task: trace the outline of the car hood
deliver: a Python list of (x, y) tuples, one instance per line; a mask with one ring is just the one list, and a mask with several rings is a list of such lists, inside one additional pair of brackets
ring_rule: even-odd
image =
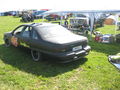
[(45, 40), (52, 43), (61, 44), (65, 44), (69, 43), (78, 42), (87, 41), (87, 38), (83, 36), (75, 35), (72, 35), (68, 36), (60, 36), (62, 37), (58, 36), (56, 37), (46, 38)]

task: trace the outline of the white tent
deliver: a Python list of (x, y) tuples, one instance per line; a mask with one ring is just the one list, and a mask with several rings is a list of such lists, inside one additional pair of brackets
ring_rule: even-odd
[(58, 13), (58, 14), (61, 13), (120, 13), (120, 10), (115, 10), (117, 9), (113, 10), (84, 10), (80, 9), (82, 10), (77, 9), (79, 10), (74, 9), (76, 10), (69, 9), (67, 10), (61, 9), (57, 10), (51, 10), (47, 12), (43, 13), (45, 14)]
[(92, 34), (94, 22), (94, 19), (96, 15), (96, 14), (100, 13), (104, 13), (108, 14), (109, 13), (116, 14), (116, 22), (115, 33), (117, 28), (118, 15), (120, 12), (120, 10), (51, 10), (49, 11), (48, 11), (44, 13), (43, 14), (43, 15), (52, 14), (60, 14), (61, 15), (67, 13), (75, 13), (73, 14), (82, 13), (87, 13), (89, 15), (90, 19), (90, 23), (92, 24), (90, 26), (91, 36)]

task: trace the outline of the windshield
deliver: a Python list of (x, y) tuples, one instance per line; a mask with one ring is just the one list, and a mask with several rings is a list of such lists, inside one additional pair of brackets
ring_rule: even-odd
[(50, 26), (46, 26), (38, 28), (39, 30), (38, 31), (41, 35), (42, 37), (47, 38), (54, 37), (64, 36), (68, 35), (66, 36), (74, 34), (65, 28), (59, 25), (48, 25)]

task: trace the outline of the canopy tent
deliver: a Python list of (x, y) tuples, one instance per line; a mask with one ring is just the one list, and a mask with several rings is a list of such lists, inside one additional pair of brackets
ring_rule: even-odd
[(62, 15), (68, 13), (72, 13), (76, 14), (81, 13), (87, 13), (88, 14), (90, 19), (90, 24), (91, 22), (90, 26), (91, 36), (92, 34), (94, 23), (94, 19), (97, 15), (99, 12), (99, 14), (102, 13), (109, 14), (107, 13), (116, 14), (116, 21), (115, 26), (116, 24), (115, 30), (115, 34), (116, 32), (117, 28), (118, 16), (119, 12), (120, 14), (120, 10), (52, 10), (48, 11), (42, 14), (44, 15), (53, 14), (57, 14)]
[(68, 9), (70, 10), (65, 10), (61, 9), (63, 10), (51, 10), (44, 13), (45, 14), (46, 14), (59, 13), (57, 14), (62, 13), (120, 13), (120, 10), (78, 10), (80, 9), (76, 10)]

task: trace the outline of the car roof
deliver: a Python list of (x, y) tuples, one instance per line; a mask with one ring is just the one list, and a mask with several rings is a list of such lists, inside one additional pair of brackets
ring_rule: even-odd
[(58, 24), (46, 23), (33, 23), (31, 24), (22, 24), (25, 26), (37, 27), (38, 26), (49, 26), (56, 25)]

